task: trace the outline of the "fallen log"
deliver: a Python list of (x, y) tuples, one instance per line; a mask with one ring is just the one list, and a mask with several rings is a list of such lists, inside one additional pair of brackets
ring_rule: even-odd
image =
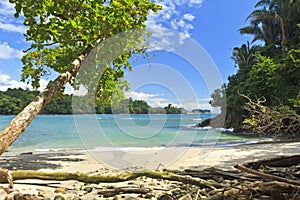
[(217, 169), (217, 168), (212, 167), (200, 171), (200, 170), (187, 169), (182, 172), (181, 172), (178, 174), (185, 175), (189, 175), (194, 177), (198, 177), (204, 179), (213, 179), (216, 177), (222, 177), (223, 179), (232, 180), (236, 179), (241, 180), (257, 180), (253, 177), (247, 177), (239, 172), (237, 171), (226, 171), (221, 169)]
[(293, 155), (291, 156), (283, 156), (269, 159), (261, 160), (255, 162), (251, 162), (244, 164), (244, 166), (254, 168), (256, 169), (263, 165), (265, 166), (274, 167), (289, 167), (297, 165), (300, 163), (300, 155)]
[(34, 179), (51, 180), (57, 180), (61, 181), (68, 180), (75, 180), (86, 183), (110, 183), (127, 181), (135, 179), (139, 177), (143, 177), (143, 176), (156, 179), (163, 179), (173, 181), (181, 182), (185, 184), (189, 184), (198, 186), (203, 188), (212, 189), (224, 187), (223, 185), (215, 182), (209, 181), (204, 180), (199, 178), (196, 179), (191, 177), (174, 174), (173, 173), (152, 171), (139, 171), (128, 173), (116, 175), (89, 175), (82, 173), (55, 172), (47, 172), (28, 170), (18, 170), (16, 171), (12, 171), (12, 176), (14, 180)]
[(282, 182), (287, 183), (293, 185), (300, 186), (300, 181), (289, 179), (273, 175), (268, 174), (254, 170), (251, 169), (244, 166), (245, 165), (237, 164), (239, 165), (235, 165), (234, 167), (240, 170), (248, 173), (253, 174), (262, 178), (270, 180)]

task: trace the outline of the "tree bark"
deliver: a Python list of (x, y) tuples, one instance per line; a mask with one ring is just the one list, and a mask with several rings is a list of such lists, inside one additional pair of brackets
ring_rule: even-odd
[(44, 108), (47, 103), (49, 103), (52, 98), (60, 92), (62, 87), (68, 82), (76, 75), (80, 68), (81, 64), (85, 59), (86, 55), (81, 55), (75, 59), (70, 66), (66, 72), (62, 73), (53, 81), (49, 82), (46, 88), (28, 105), (0, 132), (0, 157), (8, 148), (18, 137), (22, 133), (23, 133), (28, 126), (32, 121), (37, 114)]

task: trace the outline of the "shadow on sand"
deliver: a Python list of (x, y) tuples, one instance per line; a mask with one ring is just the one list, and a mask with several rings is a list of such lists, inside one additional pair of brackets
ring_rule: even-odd
[(16, 155), (4, 154), (0, 157), (0, 168), (3, 168), (11, 170), (31, 170), (50, 169), (55, 170), (62, 167), (61, 162), (70, 162), (76, 164), (76, 162), (81, 162), (85, 160), (80, 158), (75, 158), (83, 154), (77, 153), (34, 153), (30, 152), (28, 153), (24, 153)]

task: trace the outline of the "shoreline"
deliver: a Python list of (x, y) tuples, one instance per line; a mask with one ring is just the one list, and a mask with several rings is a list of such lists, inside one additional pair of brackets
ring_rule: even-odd
[[(300, 141), (280, 140), (266, 140), (248, 144), (246, 143), (233, 146), (218, 146), (196, 147), (162, 148), (133, 148), (127, 147), (121, 150), (123, 157), (137, 156), (141, 155), (146, 163), (148, 158), (144, 155), (158, 155), (167, 158), (172, 152), (181, 153), (174, 156), (174, 160), (175, 161), (161, 167), (175, 169), (191, 168), (195, 167), (201, 169), (209, 167), (231, 168), (240, 161), (251, 162), (258, 159), (262, 159), (284, 155), (299, 154)], [(27, 151), (17, 152), (13, 151), (5, 152), (0, 158), (0, 163), (1, 167), (13, 170), (24, 169), (31, 170), (31, 164), (34, 160), (35, 165), (34, 170), (62, 170), (67, 169), (73, 171), (78, 171), (89, 172), (88, 169), (97, 170), (98, 166), (115, 170), (100, 159), (97, 159), (97, 155), (115, 154), (119, 149), (107, 149), (104, 151), (100, 149), (87, 150), (83, 149), (60, 149), (56, 151), (42, 151)], [(68, 166), (76, 163), (71, 169)], [(160, 154), (160, 151), (165, 151), (165, 153)], [(89, 165), (94, 167), (84, 167), (84, 165), (88, 166)], [(128, 165), (126, 168), (131, 169)]]
[[(208, 148), (188, 148), (176, 161), (166, 166), (156, 163), (156, 168), (160, 171), (164, 169), (173, 170), (178, 170), (191, 169), (200, 171), (212, 167), (227, 170), (236, 170), (232, 167), (236, 164), (241, 164), (254, 161), (282, 156), (299, 154), (300, 141), (292, 142), (293, 141), (285, 142), (271, 141), (267, 143), (253, 144), (248, 144), (236, 146)], [(133, 166), (125, 166), (118, 169), (114, 169), (102, 162), (96, 159), (88, 152), (84, 150), (71, 151), (49, 152), (5, 152), (0, 159), (0, 167), (12, 170), (29, 170), (51, 172), (71, 172), (75, 173), (79, 172), (91, 175), (118, 175), (123, 173), (143, 170), (144, 168)], [(69, 180), (70, 181), (61, 181), (28, 179), (15, 181), (15, 185), (12, 194), (20, 192), (24, 194), (36, 195), (41, 199), (68, 199), (125, 199), (130, 196), (130, 199), (150, 199), (148, 198), (141, 198), (136, 194), (132, 194), (120, 195), (126, 198), (116, 198), (118, 197), (104, 198), (100, 197), (96, 191), (100, 188), (114, 188), (119, 187), (123, 188), (130, 187), (139, 187), (142, 185), (149, 188), (154, 188), (156, 196), (160, 196), (168, 191), (182, 186), (174, 182), (141, 177), (131, 181), (112, 183), (86, 184), (81, 182)], [(131, 158), (135, 158), (139, 155), (147, 161), (148, 157), (146, 156), (150, 151), (127, 151), (123, 156)], [(0, 199), (4, 199), (7, 194), (0, 190)], [(164, 155), (166, 158), (170, 157), (170, 152)], [(0, 186), (5, 186), (8, 184), (0, 184)]]

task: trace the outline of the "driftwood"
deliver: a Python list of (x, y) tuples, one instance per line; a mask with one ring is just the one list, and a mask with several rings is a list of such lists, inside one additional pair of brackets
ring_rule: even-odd
[(130, 193), (142, 194), (146, 194), (150, 192), (150, 189), (146, 188), (128, 188), (124, 187), (122, 188), (106, 189), (105, 189), (98, 191), (99, 196), (100, 195), (103, 195), (103, 197), (111, 197), (119, 194)]
[(193, 177), (198, 177), (204, 179), (217, 179), (218, 177), (222, 177), (223, 179), (230, 180), (238, 179), (239, 180), (255, 180), (255, 177), (247, 177), (237, 171), (228, 171), (212, 167), (199, 171), (201, 170), (197, 170), (187, 169), (182, 172), (179, 172), (179, 174), (184, 175), (189, 175)]
[(288, 167), (298, 165), (300, 162), (300, 155), (294, 155), (292, 156), (284, 156), (268, 159), (258, 161), (254, 162), (251, 162), (244, 164), (244, 166), (254, 168), (256, 169), (260, 167), (261, 166), (278, 167)]
[[(217, 200), (230, 199), (257, 199), (287, 199), (300, 200), (300, 181), (297, 175), (300, 174), (300, 168), (298, 159), (299, 155), (280, 157), (241, 164), (235, 166), (237, 170), (226, 171), (220, 169), (210, 168), (200, 171), (188, 169), (181, 171), (177, 170), (160, 172), (154, 171), (140, 171), (116, 175), (91, 175), (80, 173), (52, 172), (29, 171), (23, 170), (13, 171), (11, 175), (15, 180), (30, 179), (59, 180), (75, 180), (86, 183), (112, 183), (133, 180), (139, 177), (147, 177), (159, 180), (168, 180), (178, 182), (177, 189), (185, 188), (187, 194), (191, 195), (193, 199), (213, 199)], [(160, 191), (167, 192), (158, 188), (153, 188), (130, 186), (131, 187), (111, 188), (97, 188), (97, 194), (107, 197), (112, 197), (118, 194), (146, 194), (150, 192)], [(174, 199), (182, 197), (177, 195), (176, 188), (172, 194), (172, 190), (168, 190), (168, 195), (164, 195)], [(7, 182), (8, 171), (4, 170), (1, 181)], [(159, 197), (156, 199), (164, 199)], [(258, 169), (263, 171), (258, 171)]]
[(281, 177), (268, 174), (254, 170), (253, 170), (242, 165), (238, 164), (239, 165), (235, 165), (234, 167), (242, 171), (253, 174), (262, 178), (271, 180), (276, 181), (278, 181), (294, 185), (300, 186), (300, 181), (290, 180), (292, 179), (283, 178)]
[(165, 172), (147, 171), (140, 171), (112, 176), (113, 175), (89, 175), (82, 173), (78, 173), (56, 172), (46, 172), (26, 170), (18, 170), (12, 172), (12, 176), (14, 180), (34, 179), (53, 180), (75, 180), (86, 183), (107, 183), (120, 182), (132, 180), (143, 176), (156, 179), (162, 179), (181, 182), (185, 184), (195, 185), (203, 188), (212, 189), (219, 188), (223, 187), (223, 185), (215, 182), (209, 181), (204, 180), (199, 178), (196, 179), (191, 177)]

